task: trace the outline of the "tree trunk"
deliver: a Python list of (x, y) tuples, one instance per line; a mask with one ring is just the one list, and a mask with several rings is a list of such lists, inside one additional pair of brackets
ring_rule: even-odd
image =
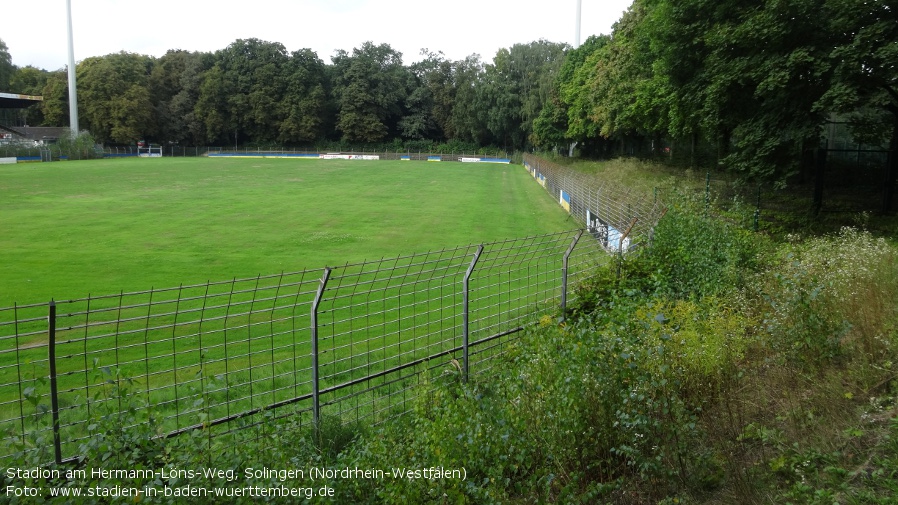
[(697, 152), (696, 154), (698, 139), (698, 133), (693, 131), (691, 139), (691, 151), (690, 168), (695, 169), (697, 168)]
[(822, 208), (824, 181), (824, 176), (826, 164), (827, 150), (820, 148), (816, 150), (815, 163), (814, 191), (813, 200), (813, 215), (817, 216)]
[[(804, 184), (810, 178), (810, 174), (814, 173), (815, 168), (816, 150), (812, 148), (815, 143), (812, 141), (806, 141), (802, 143), (799, 169), (798, 174), (798, 184)], [(815, 144), (819, 146), (819, 141)]]
[(728, 128), (724, 128), (718, 141), (718, 150), (717, 155), (716, 166), (720, 167), (723, 159), (725, 159), (730, 153), (730, 147), (732, 135), (732, 129)]

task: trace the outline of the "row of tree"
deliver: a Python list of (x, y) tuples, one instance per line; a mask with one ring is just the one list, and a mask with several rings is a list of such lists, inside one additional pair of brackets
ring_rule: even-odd
[[(281, 43), (241, 39), (214, 53), (171, 51), (158, 58), (125, 52), (88, 58), (77, 64), (80, 125), (101, 142), (127, 144), (142, 139), (191, 145), (247, 143), (297, 145), (330, 138), (355, 143), (387, 142), (394, 139), (448, 141), (522, 149), (530, 136), (533, 122), (548, 97), (569, 45), (539, 41), (500, 50), (490, 64), (484, 64), (476, 54), (460, 61), (449, 61), (443, 54), (422, 50), (423, 60), (404, 66), (401, 54), (385, 44), (366, 43), (350, 52), (339, 50), (328, 66), (309, 48), (289, 53)], [(5, 85), (14, 92), (43, 95), (43, 103), (26, 112), (30, 124), (65, 125), (68, 121), (66, 72), (25, 67), (12, 69)]]
[[(656, 147), (670, 146), (670, 139), (679, 139), (681, 144), (711, 146), (719, 163), (755, 179), (783, 181), (803, 167), (815, 166), (815, 150), (820, 147), (825, 123), (835, 117), (850, 123), (856, 141), (875, 146), (887, 146), (892, 153), (898, 152), (898, 2), (890, 0), (635, 0), (609, 36), (595, 37), (567, 54), (547, 104), (534, 124), (534, 144), (562, 146), (576, 141), (587, 149), (600, 149), (609, 140), (647, 143)], [(892, 191), (898, 170), (898, 156), (892, 155), (885, 186)]]
[[(86, 59), (78, 64), (79, 108), (83, 126), (102, 142), (129, 143), (142, 139), (191, 145), (245, 143), (293, 145), (338, 138), (351, 143), (408, 140), (453, 141), (510, 148), (566, 149), (575, 143), (583, 152), (599, 152), (637, 144), (668, 152), (672, 146), (711, 149), (716, 161), (751, 178), (782, 181), (802, 167), (811, 167), (827, 120), (836, 115), (851, 122), (856, 139), (898, 150), (898, 2), (889, 0), (635, 0), (609, 36), (593, 37), (577, 48), (541, 40), (501, 50), (486, 64), (476, 54), (457, 62), (423, 49), (421, 61), (404, 66), (401, 55), (388, 45), (367, 43), (349, 52), (339, 50), (328, 65), (308, 48), (290, 53), (280, 43), (242, 39), (215, 53), (172, 51), (158, 58), (125, 52)], [(44, 102), (28, 121), (56, 126), (67, 122), (67, 87), (64, 73), (12, 67), (0, 44), (0, 88), (7, 82), (13, 91), (44, 95)], [(886, 187), (898, 176), (898, 156), (891, 156)]]

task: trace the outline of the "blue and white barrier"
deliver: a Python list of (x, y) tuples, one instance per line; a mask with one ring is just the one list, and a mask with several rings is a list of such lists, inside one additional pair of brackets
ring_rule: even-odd
[(559, 202), (562, 207), (569, 213), (571, 212), (571, 199), (570, 195), (563, 190), (560, 190), (560, 195)]
[(474, 157), (459, 157), (458, 160), (459, 162), (470, 163), (493, 163), (510, 164), (512, 160), (504, 158), (496, 158)]

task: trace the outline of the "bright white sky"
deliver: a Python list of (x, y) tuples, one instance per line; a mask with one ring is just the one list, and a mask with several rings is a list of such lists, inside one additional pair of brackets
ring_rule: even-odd
[[(369, 40), (377, 44), (386, 43), (403, 54), (403, 63), (418, 61), (421, 48), (443, 52), (450, 60), (458, 60), (477, 52), (485, 62), (490, 62), (498, 49), (541, 39), (574, 45), (576, 0), (446, 0), (442, 1), (382, 0), (155, 0), (140, 2), (117, 0), (72, 0), (75, 61), (122, 51), (160, 56), (170, 49), (211, 52), (226, 47), (235, 40), (253, 38), (282, 43), (288, 51), (311, 47), (326, 64), (337, 49), (349, 51)], [(14, 65), (54, 70), (64, 68), (67, 60), (66, 0), (23, 0), (0, 2), (0, 38), (7, 44)], [(612, 27), (633, 0), (582, 0), (581, 41), (593, 34), (610, 34)]]

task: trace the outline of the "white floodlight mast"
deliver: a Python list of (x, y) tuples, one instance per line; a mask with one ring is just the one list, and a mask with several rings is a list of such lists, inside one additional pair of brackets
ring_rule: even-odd
[[(582, 0), (577, 0), (576, 4), (575, 39), (574, 49), (580, 47), (581, 37), (581, 22)], [(575, 141), (569, 144), (569, 149), (568, 156), (573, 158), (574, 150), (578, 142)]]
[(70, 129), (72, 136), (77, 136), (79, 132), (79, 127), (77, 103), (77, 98), (73, 41), (73, 32), (72, 17), (71, 0), (66, 0), (67, 6), (68, 44), (68, 77), (69, 99)]

